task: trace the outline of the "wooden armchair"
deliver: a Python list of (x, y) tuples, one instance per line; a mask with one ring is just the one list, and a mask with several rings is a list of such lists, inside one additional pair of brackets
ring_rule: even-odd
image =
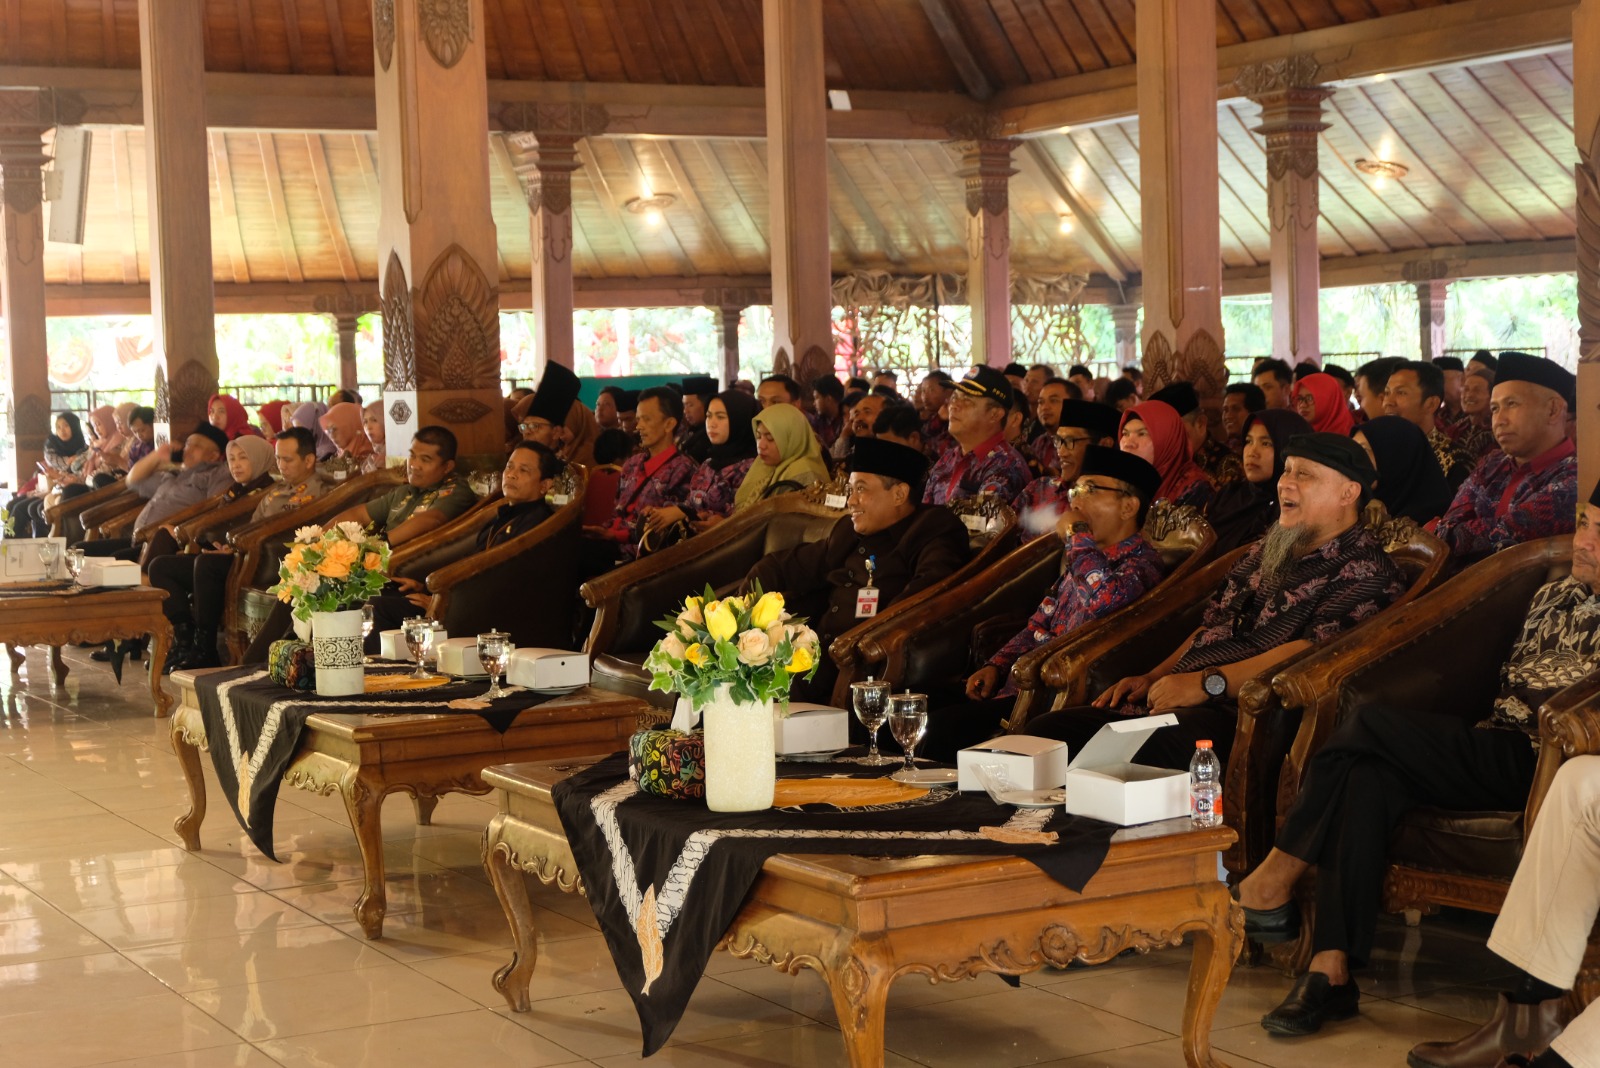
[(84, 540), (94, 540), (118, 536), (128, 531), (148, 501), (130, 488), (125, 493), (111, 496), (102, 503), (84, 508), (78, 514), (78, 520), (84, 531)]
[[(1033, 540), (1007, 553), (1002, 559), (898, 614), (871, 621), (859, 642), (859, 659), (880, 677), (891, 680), (895, 686), (928, 692), (957, 685), (1024, 625), (1040, 601), (1060, 577), (1064, 549), (1060, 539), (1050, 536)], [(1144, 533), (1163, 554), (1167, 566), (1165, 584), (1182, 580), (1210, 559), (1216, 536), (1197, 510), (1176, 508), (1159, 501), (1147, 517)], [(1049, 656), (1050, 646), (1035, 651), (1030, 682), (1037, 683), (1037, 665)]]
[(647, 557), (622, 566), (582, 584), (580, 594), (595, 614), (586, 646), (596, 687), (637, 696), (663, 706), (671, 704), (671, 696), (648, 692), (649, 678), (641, 665), (661, 633), (654, 621), (676, 610), (684, 597), (707, 586), (733, 588), (757, 561), (772, 551), (824, 538), (846, 511), (826, 506), (820, 485), (760, 502), (705, 532)]
[[(1500, 686), (1500, 668), (1519, 634), (1531, 599), (1540, 587), (1570, 573), (1571, 537), (1563, 536), (1513, 546), (1469, 567), (1421, 598), (1333, 641), (1275, 677), (1271, 686), (1285, 706), (1303, 709), (1303, 717), (1278, 778), (1278, 821), (1297, 797), (1309, 762), (1348, 711), (1374, 701), (1450, 715), (1475, 723), (1485, 717)], [(1444, 905), (1497, 913), (1521, 855), (1525, 835), (1562, 760), (1575, 755), (1600, 752), (1600, 675), (1593, 675), (1556, 695), (1541, 709), (1542, 744), (1535, 781), (1524, 810), (1515, 812), (1456, 812), (1424, 807), (1406, 814), (1390, 841), (1391, 865), (1385, 888), (1386, 909), (1434, 911)], [(1273, 959), (1290, 970), (1301, 970), (1309, 959), (1314, 899), (1310, 879), (1298, 889), (1305, 921), (1300, 941), (1276, 948)], [(1600, 991), (1600, 945), (1592, 941), (1583, 974), (1587, 1001)]]
[(194, 514), (174, 516), (165, 521), (163, 525), (172, 527), (176, 541), (187, 552), (197, 552), (202, 541), (225, 542), (228, 534), (248, 522), (261, 502), (261, 492), (244, 495), (233, 501), (202, 509)]
[[(1250, 680), (1240, 688), (1238, 725), (1224, 780), (1224, 811), (1238, 838), (1225, 854), (1227, 868), (1241, 875), (1253, 869), (1269, 852), (1276, 828), (1276, 814), (1282, 810), (1276, 769), (1291, 757), (1291, 746), (1300, 730), (1307, 694), (1295, 681), (1294, 669), (1319, 651), (1311, 650), (1278, 666), (1275, 675)], [(1432, 589), (1447, 574), (1448, 547), (1410, 519), (1389, 517), (1381, 502), (1370, 503), (1363, 520), (1408, 577), (1408, 590), (1379, 617), (1341, 636), (1335, 641), (1362, 640), (1357, 636)], [(1277, 688), (1277, 679), (1287, 676), (1283, 691)], [(1293, 700), (1282, 697), (1284, 693), (1295, 693)]]
[(86, 511), (120, 500), (123, 508), (137, 501), (142, 506), (143, 500), (120, 480), (115, 483), (63, 500), (45, 509), (45, 515), (52, 536), (65, 537), (69, 545), (85, 539), (85, 530), (82, 518)]
[(354, 504), (363, 503), (404, 482), (404, 468), (394, 467), (358, 476), (299, 509), (246, 524), (230, 533), (228, 539), (238, 555), (228, 579), (223, 627), (230, 654), (237, 663), (277, 602), (266, 590), (277, 581), (278, 568), (286, 551), (285, 544), (298, 526), (324, 523)]

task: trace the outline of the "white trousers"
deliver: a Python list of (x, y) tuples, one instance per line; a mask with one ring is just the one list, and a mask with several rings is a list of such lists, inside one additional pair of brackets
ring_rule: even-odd
[[(1600, 756), (1581, 756), (1565, 762), (1552, 783), (1488, 943), (1490, 950), (1540, 980), (1566, 990), (1573, 985), (1600, 908)], [(1600, 1068), (1600, 1004), (1597, 1000), (1575, 1019), (1551, 1047), (1576, 1068)]]

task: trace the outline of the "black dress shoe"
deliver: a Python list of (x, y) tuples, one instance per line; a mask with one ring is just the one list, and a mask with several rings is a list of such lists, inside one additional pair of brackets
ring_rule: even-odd
[(1298, 903), (1292, 900), (1274, 909), (1262, 910), (1243, 907), (1245, 918), (1245, 932), (1247, 937), (1261, 944), (1275, 944), (1290, 941), (1298, 937), (1300, 930), (1300, 913)]
[(1279, 1006), (1261, 1019), (1264, 1030), (1276, 1035), (1295, 1036), (1317, 1033), (1325, 1022), (1352, 1018), (1358, 1013), (1359, 991), (1354, 979), (1340, 985), (1332, 985), (1327, 976), (1317, 972), (1307, 972), (1298, 979), (1289, 994)]

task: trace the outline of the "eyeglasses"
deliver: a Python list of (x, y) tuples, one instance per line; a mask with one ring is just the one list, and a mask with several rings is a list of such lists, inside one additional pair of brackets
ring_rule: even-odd
[(553, 428), (553, 424), (545, 422), (523, 422), (519, 424), (519, 429), (524, 432), (529, 432), (537, 430)]
[(1081, 481), (1074, 484), (1069, 490), (1069, 496), (1091, 496), (1100, 492), (1109, 492), (1121, 495), (1130, 495), (1128, 490), (1117, 487), (1085, 481)]
[(1064, 449), (1074, 449), (1084, 446), (1092, 440), (1089, 436), (1072, 436), (1058, 435), (1055, 439), (1056, 447)]

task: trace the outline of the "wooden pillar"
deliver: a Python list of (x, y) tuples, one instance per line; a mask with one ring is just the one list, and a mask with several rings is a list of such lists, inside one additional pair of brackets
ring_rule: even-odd
[(503, 457), (505, 430), (500, 378), (496, 229), (490, 212), (487, 91), (482, 0), (383, 0), (373, 5), (380, 196), (378, 237), (382, 295), (387, 453), (405, 456), (417, 427), (440, 424), (457, 434), (463, 465), (498, 464)]
[(1207, 406), (1218, 406), (1226, 379), (1221, 312), (1217, 103), (1216, 4), (1191, 0), (1140, 0), (1136, 7), (1137, 95), (1139, 116), (1143, 251), (1143, 366), (1146, 395), (1177, 379), (1191, 381)]
[(354, 390), (358, 389), (358, 374), (356, 358), (356, 336), (359, 326), (359, 314), (352, 312), (335, 313), (333, 317), (338, 339), (339, 367), (339, 383), (341, 389)]
[(744, 306), (736, 304), (724, 304), (715, 308), (719, 342), (722, 389), (731, 389), (734, 381), (739, 377), (740, 356), (739, 328)]
[(1254, 130), (1266, 138), (1268, 207), (1271, 242), (1271, 281), (1273, 324), (1273, 355), (1292, 364), (1308, 361), (1321, 367), (1319, 316), (1320, 254), (1318, 243), (1319, 199), (1318, 136), (1329, 125), (1322, 121), (1322, 104), (1333, 91), (1315, 83), (1320, 67), (1312, 57), (1302, 55), (1244, 68), (1236, 79), (1237, 85), (1261, 107), (1261, 123)]
[(1011, 165), (1011, 154), (1019, 141), (997, 137), (982, 136), (955, 142), (962, 160), (957, 172), (965, 182), (968, 268), (966, 286), (972, 321), (971, 362), (1002, 368), (1012, 362), (1009, 245), (1008, 181), (1016, 172)]
[(43, 134), (57, 123), (58, 108), (65, 113), (73, 104), (47, 89), (0, 89), (0, 230), (4, 230), (0, 254), (0, 311), (4, 317), (4, 370), (8, 377), (12, 404), (10, 426), (15, 442), (6, 469), (0, 475), (13, 490), (29, 478), (42, 457), (45, 437), (51, 432), (51, 403), (49, 387), (44, 262), (45, 245), (41, 167), (50, 159), (43, 151)]
[(530, 239), (532, 254), (532, 310), (534, 318), (535, 376), (542, 376), (547, 360), (572, 368), (574, 364), (573, 320), (574, 291), (572, 255), (571, 175), (581, 167), (576, 144), (585, 137), (603, 132), (608, 116), (603, 106), (572, 104), (512, 104), (500, 111), (502, 128), (518, 131), (510, 139), (525, 161), (519, 167), (530, 210)]
[(1130, 304), (1109, 305), (1114, 331), (1114, 359), (1119, 370), (1129, 366), (1136, 366), (1140, 363), (1138, 327), (1139, 305)]
[(1579, 330), (1578, 407), (1579, 500), (1584, 502), (1600, 477), (1600, 0), (1583, 0), (1574, 17), (1573, 51), (1574, 61), (1574, 127), (1579, 159), (1576, 169), (1577, 200), (1577, 278)]
[(822, 0), (764, 0), (763, 9), (773, 302), (773, 369), (806, 381), (833, 370), (832, 310)]
[(205, 420), (207, 403), (218, 384), (210, 213), (209, 141), (206, 127), (203, 5), (138, 0), (149, 230), (150, 298), (155, 351), (157, 356), (156, 387), (157, 440), (186, 436), (192, 428)]
[(1446, 308), (1449, 284), (1448, 280), (1441, 278), (1415, 282), (1419, 312), (1420, 360), (1430, 362), (1444, 354), (1446, 342)]

